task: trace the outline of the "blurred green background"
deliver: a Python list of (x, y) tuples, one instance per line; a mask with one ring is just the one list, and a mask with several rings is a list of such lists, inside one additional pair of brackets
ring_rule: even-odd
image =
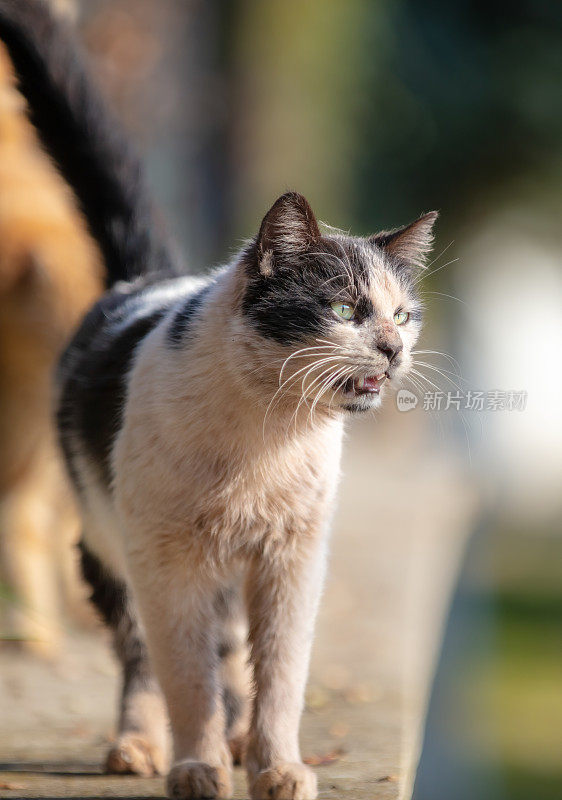
[[(562, 558), (560, 482), (562, 475), (562, 423), (560, 419), (562, 325), (561, 225), (562, 119), (562, 4), (553, 0), (476, 1), (302, 0), (175, 2), (171, 0), (90, 0), (81, 4), (80, 24), (102, 85), (148, 159), (152, 185), (193, 272), (227, 259), (243, 238), (253, 234), (270, 203), (289, 187), (305, 193), (320, 219), (360, 235), (402, 224), (433, 208), (441, 209), (433, 271), (426, 284), (428, 345), (456, 356), (467, 389), (527, 391), (525, 411), (477, 413), (465, 421), (454, 412), (433, 421), (419, 409), (420, 423), (457, 450), (480, 499), (480, 525), (472, 537), (451, 611), (434, 687), (415, 797), (419, 800), (475, 798), (537, 800), (562, 796)], [(446, 391), (446, 377), (432, 375)], [(448, 368), (446, 359), (431, 363)]]

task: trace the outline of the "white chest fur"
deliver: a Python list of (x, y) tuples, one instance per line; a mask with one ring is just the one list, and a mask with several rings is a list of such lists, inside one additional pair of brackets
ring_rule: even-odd
[(272, 424), (264, 431), (259, 408), (250, 408), (244, 398), (220, 385), (214, 388), (197, 364), (178, 372), (156, 334), (143, 348), (132, 374), (124, 424), (114, 452), (115, 488), (120, 514), (129, 520), (129, 529), (146, 529), (146, 533), (182, 543), (185, 548), (205, 551), (207, 558), (235, 556), (254, 549), (289, 546), (292, 538), (321, 530), (329, 513), (339, 473), (342, 427), (340, 419), (329, 419), (297, 429), (289, 424)]

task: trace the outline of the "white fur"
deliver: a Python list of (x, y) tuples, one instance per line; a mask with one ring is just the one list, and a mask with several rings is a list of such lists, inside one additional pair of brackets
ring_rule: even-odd
[(150, 286), (143, 291), (135, 294), (120, 307), (114, 322), (108, 329), (108, 334), (118, 334), (141, 319), (149, 316), (156, 311), (168, 305), (176, 304), (190, 296), (200, 287), (207, 283), (209, 279), (192, 276), (186, 276), (178, 280), (174, 279)]
[[(314, 350), (308, 361), (285, 360), (295, 349), (260, 337), (239, 312), (247, 278), (242, 264), (234, 264), (218, 273), (197, 317), (197, 330), (185, 348), (170, 347), (166, 331), (177, 308), (176, 287), (148, 290), (117, 325), (125, 325), (169, 300), (171, 309), (138, 346), (129, 376), (123, 424), (112, 452), (113, 495), (100, 488), (88, 463), (81, 463), (89, 487), (86, 508), (97, 523), (87, 526), (98, 541), (87, 539), (97, 555), (128, 583), (142, 619), (153, 666), (166, 699), (173, 731), (175, 764), (168, 779), (169, 792), (180, 797), (229, 797), (231, 792), (230, 755), (225, 739), (225, 712), (220, 698), (221, 680), (217, 658), (220, 630), (214, 598), (240, 571), (244, 576), (255, 693), (246, 760), (253, 800), (278, 796), (309, 800), (316, 796), (315, 777), (300, 761), (298, 733), (315, 618), (325, 570), (328, 527), (338, 479), (343, 427), (340, 409), (344, 399), (331, 392), (318, 404), (312, 425), (309, 404), (296, 405), (307, 382), (298, 375), (303, 364), (314, 364)], [(370, 336), (361, 335), (358, 328), (334, 320), (327, 339), (368, 375), (388, 368), (386, 356), (373, 347), (373, 336), (398, 336), (392, 315), (407, 296), (397, 277), (386, 270), (382, 256), (373, 263), (368, 291), (378, 312)], [(405, 345), (404, 370), (409, 366), (409, 351), (419, 332), (418, 323), (400, 332)], [(268, 415), (271, 399), (277, 396), (282, 362), (290, 383)], [(186, 280), (180, 287), (180, 298), (195, 285)]]

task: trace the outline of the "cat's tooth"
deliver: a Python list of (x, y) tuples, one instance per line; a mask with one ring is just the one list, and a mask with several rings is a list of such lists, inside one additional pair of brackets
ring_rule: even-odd
[(380, 375), (375, 376), (376, 380), (383, 380), (386, 376), (386, 374), (385, 373), (381, 373)]

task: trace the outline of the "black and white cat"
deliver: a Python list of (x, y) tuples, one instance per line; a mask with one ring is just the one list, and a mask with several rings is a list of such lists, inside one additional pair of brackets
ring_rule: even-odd
[(421, 325), (421, 306), (416, 289), (437, 214), (433, 212), (396, 231), (363, 238), (322, 232), (306, 199), (293, 191), (280, 197), (265, 216), (257, 234), (230, 264), (205, 278), (181, 277), (153, 221), (138, 164), (92, 88), (70, 37), (39, 0), (0, 1), (0, 35), (9, 50), (29, 112), (43, 142), (73, 190), (105, 260), (109, 291), (90, 311), (62, 358), (58, 375), (60, 440), (83, 513), (82, 565), (94, 602), (113, 631), (124, 678), (118, 738), (107, 759), (111, 771), (150, 774), (167, 770), (167, 725), (171, 723), (173, 751), (167, 790), (175, 798), (230, 797), (232, 754), (244, 754), (252, 799), (316, 798), (315, 774), (301, 762), (298, 734), (316, 611), (324, 574), (328, 528), (337, 483), (344, 417), (376, 407), (386, 389), (407, 373)]

